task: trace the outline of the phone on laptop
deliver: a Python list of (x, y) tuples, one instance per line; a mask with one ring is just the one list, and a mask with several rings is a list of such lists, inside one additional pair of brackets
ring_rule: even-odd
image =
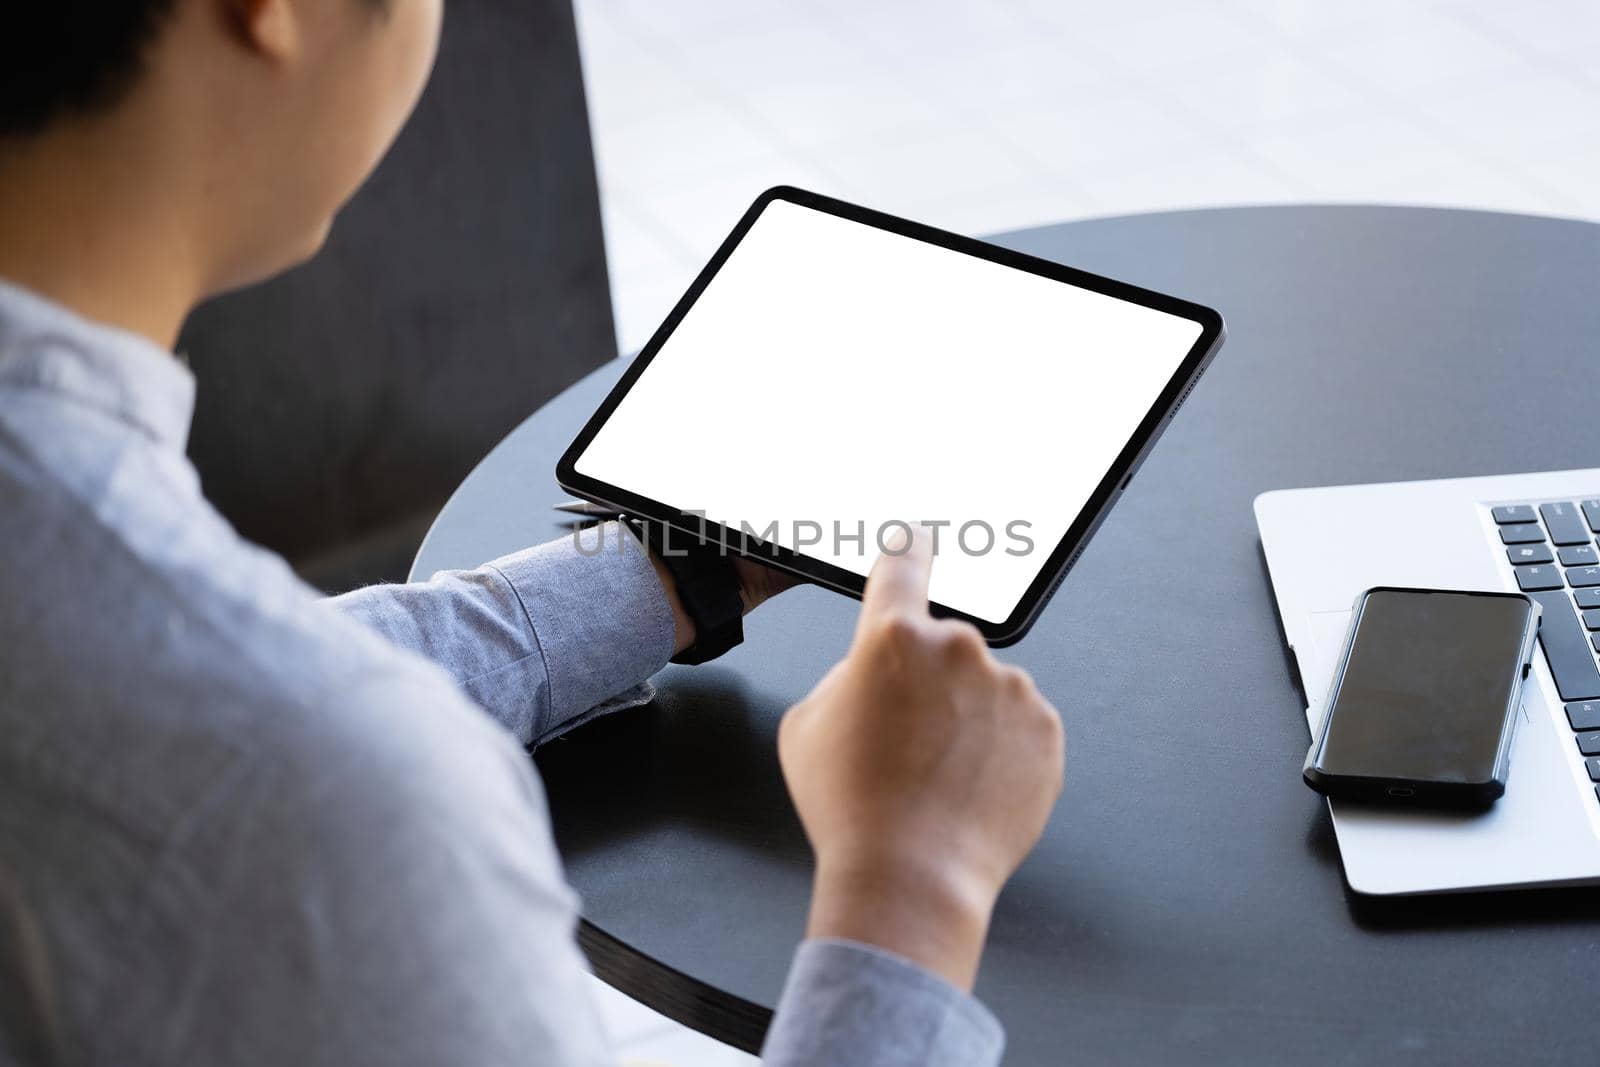
[(1303, 777), (1311, 788), (1332, 798), (1403, 805), (1485, 808), (1505, 793), (1513, 734), (1520, 715), (1522, 682), (1529, 672), (1540, 620), (1540, 607), (1525, 594), (1377, 587), (1363, 592), (1356, 603), (1343, 656), (1335, 673), (1321, 729), (1307, 756)]

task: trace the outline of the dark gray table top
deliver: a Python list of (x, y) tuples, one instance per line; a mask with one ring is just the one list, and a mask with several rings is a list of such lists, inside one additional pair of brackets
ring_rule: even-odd
[[(1216, 210), (1095, 220), (1005, 235), (998, 243), (1209, 304), (1225, 313), (1231, 338), (1029, 637), (1000, 655), (1028, 667), (1065, 716), (1069, 743), (1067, 786), (1043, 841), (1001, 898), (977, 990), (1008, 1027), (1008, 1063), (1594, 1063), (1600, 893), (1563, 890), (1382, 903), (1346, 892), (1325, 807), (1298, 780), (1308, 732), (1278, 630), (1250, 510), (1253, 496), (1270, 488), (1600, 466), (1600, 225), (1488, 213), (1372, 207), (1290, 207)], [(747, 643), (713, 665), (664, 671), (655, 705), (587, 727), (538, 753), (569, 875), (584, 897), (584, 944), (602, 977), (661, 1011), (746, 1048), (757, 1042), (804, 923), (810, 857), (780, 780), (773, 744), (778, 719), (846, 649), (856, 603), (810, 587), (787, 594), (749, 620)], [(461, 485), (419, 554), (414, 574), (467, 565), (557, 534), (553, 462), (623, 367), (601, 368), (523, 424)], [(751, 353), (752, 389), (763, 380), (758, 353)]]

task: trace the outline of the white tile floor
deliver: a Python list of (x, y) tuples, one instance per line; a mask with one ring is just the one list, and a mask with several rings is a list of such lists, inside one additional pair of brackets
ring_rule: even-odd
[(1430, 203), (1600, 218), (1600, 4), (1585, 0), (1123, 0), (1115, 4), (1041, 0), (577, 0), (622, 348), (637, 349), (752, 196), (777, 181), (819, 189), (966, 232), (981, 233), (1087, 216), (1213, 204), (1322, 200)]
[[(1585, 0), (883, 0), (576, 0), (599, 170), (619, 339), (624, 352), (640, 346), (749, 201), (771, 183), (798, 184), (974, 235), (1096, 215), (1208, 205), (1297, 201), (1372, 201), (1477, 207), (1600, 219), (1600, 2)], [(627, 1056), (696, 1067), (754, 1062), (701, 1040), (606, 989), (607, 1016)]]

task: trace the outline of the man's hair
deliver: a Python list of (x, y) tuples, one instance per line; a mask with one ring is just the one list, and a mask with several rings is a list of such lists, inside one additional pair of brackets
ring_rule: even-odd
[(112, 106), (131, 88), (140, 73), (145, 53), (177, 0), (36, 0), (12, 5), (0, 26), (0, 137), (32, 135), (69, 116), (87, 115)]
[[(0, 15), (0, 139), (38, 134), (60, 119), (91, 114), (111, 108), (131, 89), (142, 71), (144, 56), (179, 0), (21, 0), (14, 10)], [(365, 6), (377, 13), (387, 13), (391, 0), (364, 0)]]

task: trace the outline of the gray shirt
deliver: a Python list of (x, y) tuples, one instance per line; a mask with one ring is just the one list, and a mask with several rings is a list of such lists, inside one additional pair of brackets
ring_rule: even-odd
[[(195, 385), (179, 359), (138, 337), (90, 323), (24, 291), (0, 284), (0, 1064), (590, 1064), (612, 1061), (573, 937), (578, 901), (563, 879), (540, 784), (524, 749), (593, 716), (641, 702), (672, 648), (671, 610), (642, 552), (584, 554), (562, 541), (418, 584), (367, 588), (329, 602), (301, 583), (281, 560), (241, 540), (206, 502), (184, 451)], [(766, 1063), (788, 1065), (992, 1065), (1003, 1043), (998, 1024), (976, 1001), (907, 961), (854, 942), (812, 940), (799, 946), (765, 1051)]]

